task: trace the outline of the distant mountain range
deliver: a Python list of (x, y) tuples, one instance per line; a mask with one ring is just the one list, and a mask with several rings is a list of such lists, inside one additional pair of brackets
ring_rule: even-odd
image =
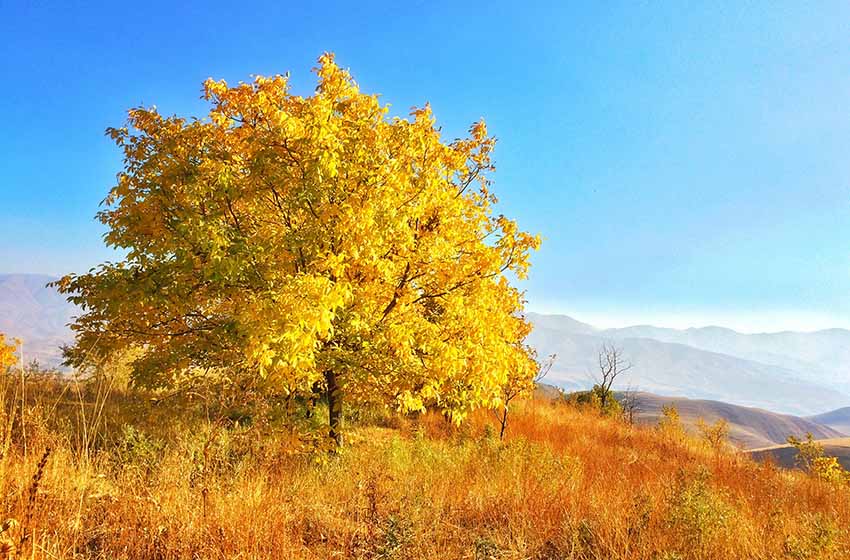
[(28, 362), (35, 358), (43, 365), (57, 366), (61, 361), (61, 345), (72, 341), (72, 334), (67, 325), (78, 310), (52, 288), (47, 288), (46, 284), (55, 279), (49, 276), (28, 274), (0, 274), (0, 331), (11, 337), (21, 338), (24, 343), (24, 360)]
[(568, 389), (586, 388), (593, 385), (597, 354), (603, 343), (612, 343), (621, 348), (625, 357), (633, 364), (632, 370), (619, 381), (618, 389), (631, 389), (666, 395), (721, 401), (734, 404), (805, 416), (850, 405), (850, 330), (836, 329), (808, 333), (786, 332), (763, 334), (745, 334), (719, 327), (696, 328), (681, 330), (642, 326), (613, 329), (600, 329), (567, 316), (529, 313), (529, 318), (535, 328), (527, 341), (543, 356), (556, 353), (557, 359), (547, 380)]

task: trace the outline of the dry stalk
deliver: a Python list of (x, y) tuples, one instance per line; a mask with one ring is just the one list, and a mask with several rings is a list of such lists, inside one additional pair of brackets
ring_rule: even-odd
[(43, 477), (46, 464), (52, 448), (47, 447), (39, 462), (35, 473), (32, 478), (28, 493), (27, 503), (20, 543), (18, 548), (22, 548), (25, 543), (31, 538), (32, 530), (31, 526), (39, 487), (41, 481)]

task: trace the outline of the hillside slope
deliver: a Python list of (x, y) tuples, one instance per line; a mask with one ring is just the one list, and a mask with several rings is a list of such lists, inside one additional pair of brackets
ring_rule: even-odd
[(692, 432), (696, 431), (697, 420), (702, 419), (709, 424), (724, 418), (729, 424), (730, 431), (729, 438), (734, 445), (746, 449), (762, 448), (785, 443), (789, 435), (802, 437), (811, 432), (816, 439), (838, 438), (843, 437), (844, 433), (806, 418), (776, 413), (756, 408), (744, 407), (717, 401), (667, 397), (646, 393), (635, 393), (638, 412), (636, 421), (646, 424), (657, 424), (662, 415), (662, 407), (666, 405), (674, 405), (680, 415), (683, 424)]
[(820, 424), (826, 425), (844, 433), (850, 434), (850, 407), (844, 407), (821, 414), (809, 417), (809, 419)]
[[(234, 427), (209, 420), (205, 404), (190, 401), (173, 406), (135, 391), (106, 392), (97, 437), (108, 443), (98, 450), (98, 461), (83, 460), (73, 444), (84, 437), (77, 401), (59, 398), (66, 390), (55, 380), (41, 380), (25, 392), (38, 418), (45, 418), (42, 429), (24, 432), (13, 425), (0, 488), (7, 500), (6, 518), (27, 520), (33, 544), (15, 559), (115, 558), (143, 560), (213, 558), (491, 559), (732, 560), (747, 558), (845, 560), (850, 542), (850, 487), (822, 483), (798, 471), (786, 471), (757, 464), (731, 449), (715, 449), (674, 432), (644, 428), (563, 403), (516, 401), (504, 441), (498, 439), (494, 416), (487, 409), (474, 412), (458, 427), (437, 411), (405, 416), (388, 409), (360, 409), (347, 425), (345, 451), (329, 455), (320, 438), (304, 441), (304, 424), (293, 429), (284, 419), (259, 413), (264, 422)], [(40, 459), (44, 470), (34, 508), (30, 487)]]

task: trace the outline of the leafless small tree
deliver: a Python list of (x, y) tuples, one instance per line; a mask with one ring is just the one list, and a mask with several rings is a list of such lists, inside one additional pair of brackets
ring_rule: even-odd
[(622, 396), (620, 400), (620, 404), (623, 412), (623, 418), (630, 424), (634, 424), (635, 418), (641, 411), (640, 404), (637, 393), (637, 390), (630, 385), (622, 392)]
[(542, 362), (538, 362), (537, 370), (534, 376), (531, 380), (526, 379), (524, 380), (514, 379), (510, 380), (503, 386), (502, 395), (502, 405), (501, 409), (492, 410), (500, 426), (499, 439), (503, 440), (508, 422), (509, 404), (516, 398), (523, 394), (534, 390), (551, 369), (557, 356), (553, 354)]
[(604, 343), (598, 353), (598, 371), (596, 375), (596, 379), (599, 390), (600, 406), (604, 410), (609, 403), (608, 399), (614, 398), (611, 389), (616, 379), (628, 371), (632, 368), (632, 364), (625, 359), (621, 349), (612, 344)]

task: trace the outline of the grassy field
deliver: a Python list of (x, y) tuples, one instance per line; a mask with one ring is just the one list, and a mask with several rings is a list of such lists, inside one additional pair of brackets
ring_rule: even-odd
[(522, 402), (513, 410), (505, 442), (499, 442), (493, 417), (484, 410), (457, 429), (435, 413), (401, 417), (385, 411), (356, 411), (348, 425), (348, 445), (338, 454), (329, 454), (312, 430), (322, 417), (283, 420), (269, 413), (262, 418), (210, 410), (209, 401), (169, 400), (161, 402), (99, 383), (79, 385), (40, 379), (25, 382), (7, 378), (3, 393), (2, 462), (0, 468), (3, 517), (2, 550), (9, 558), (284, 558), (653, 559), (779, 559), (847, 558), (850, 553), (850, 489), (766, 464), (758, 464), (731, 448), (716, 450), (671, 428), (638, 427), (568, 405), (542, 400)]

